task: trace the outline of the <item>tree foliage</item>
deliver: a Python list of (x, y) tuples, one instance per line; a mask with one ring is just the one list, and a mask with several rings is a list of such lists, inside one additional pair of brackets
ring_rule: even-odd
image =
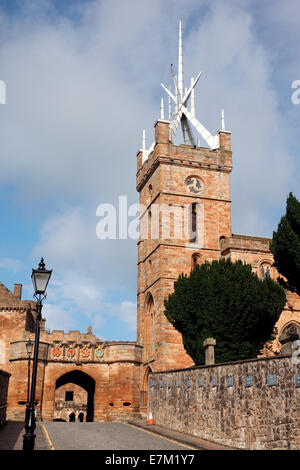
[(283, 288), (267, 276), (264, 280), (259, 279), (253, 271), (251, 266), (239, 261), (233, 263), (229, 258), (198, 266), (189, 276), (181, 274), (174, 284), (174, 291), (165, 302), (165, 315), (170, 322), (182, 335), (184, 347), (197, 365), (205, 363), (205, 354), (202, 342), (209, 337), (216, 338), (215, 357), (217, 363), (256, 357), (266, 342), (273, 338), (274, 327), (286, 302), (286, 296)]
[(278, 225), (277, 231), (273, 233), (272, 241), (270, 245), (270, 249), (274, 257), (274, 265), (278, 271), (285, 279), (281, 277), (277, 280), (281, 285), (291, 291), (300, 295), (300, 202), (290, 193), (287, 199), (286, 206), (286, 215), (282, 217)]

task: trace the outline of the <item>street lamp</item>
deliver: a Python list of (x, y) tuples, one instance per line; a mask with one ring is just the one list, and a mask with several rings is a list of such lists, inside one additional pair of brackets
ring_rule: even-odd
[(28, 375), (27, 390), (27, 394), (26, 409), (25, 422), (27, 423), (28, 420), (29, 406), (30, 380), (30, 366), (31, 356), (33, 349), (33, 343), (30, 338), (29, 338), (26, 344), (26, 348), (28, 359)]
[[(37, 300), (36, 309), (36, 325), (35, 336), (34, 353), (30, 397), (26, 411), (25, 424), (25, 433), (23, 436), (23, 450), (34, 450), (35, 436), (34, 432), (35, 428), (35, 412), (34, 407), (36, 383), (39, 344), (40, 328), (42, 305), (42, 300), (46, 298), (46, 291), (48, 283), (52, 273), (52, 270), (46, 270), (44, 260), (42, 257), (37, 270), (32, 268), (32, 279), (34, 290), (34, 296)], [(29, 384), (28, 386), (28, 393), (29, 391)]]

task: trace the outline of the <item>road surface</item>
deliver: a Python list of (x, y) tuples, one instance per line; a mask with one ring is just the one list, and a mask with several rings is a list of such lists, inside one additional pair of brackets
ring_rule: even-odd
[(156, 435), (128, 424), (117, 422), (85, 422), (81, 423), (59, 422), (44, 422), (39, 424), (41, 425), (48, 441), (49, 445), (55, 450), (186, 450), (194, 448), (178, 443), (167, 438)]

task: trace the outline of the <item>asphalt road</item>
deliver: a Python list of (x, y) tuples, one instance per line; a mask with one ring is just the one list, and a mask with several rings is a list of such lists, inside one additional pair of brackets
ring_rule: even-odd
[(168, 439), (134, 427), (125, 423), (113, 422), (104, 422), (100, 423), (96, 422), (83, 423), (57, 422), (43, 422), (42, 426), (47, 437), (48, 443), (53, 445), (54, 450), (187, 450), (192, 448), (180, 444)]

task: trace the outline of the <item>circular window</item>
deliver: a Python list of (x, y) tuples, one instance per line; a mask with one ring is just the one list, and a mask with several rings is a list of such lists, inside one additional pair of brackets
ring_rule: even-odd
[(195, 177), (189, 177), (186, 181), (186, 186), (190, 193), (196, 194), (200, 192), (202, 188), (202, 183), (199, 178)]

